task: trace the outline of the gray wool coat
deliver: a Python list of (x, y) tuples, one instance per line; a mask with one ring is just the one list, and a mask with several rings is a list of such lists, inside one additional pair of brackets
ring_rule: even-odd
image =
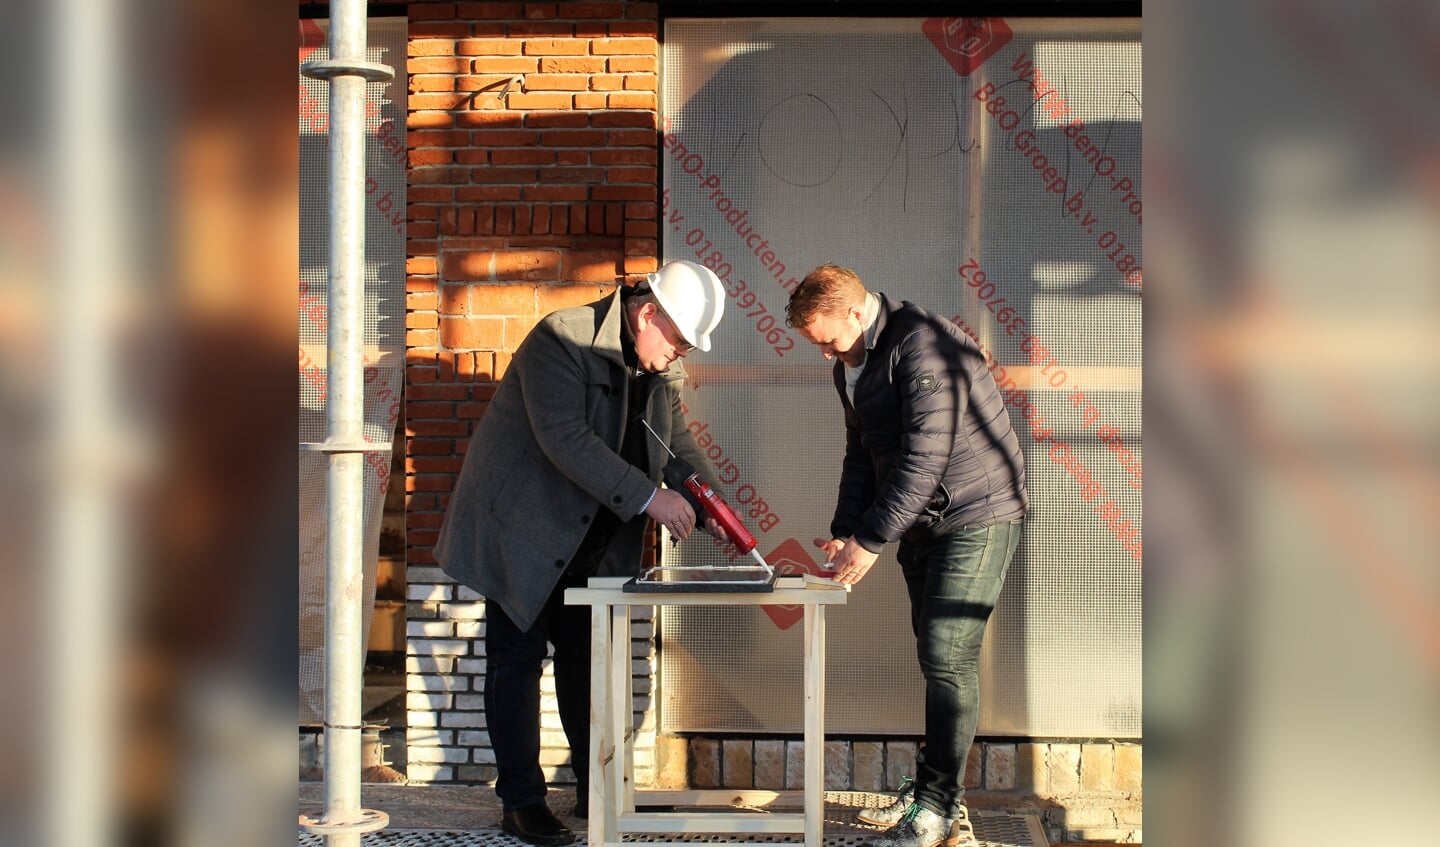
[[(623, 313), (619, 290), (608, 299), (551, 313), (523, 340), (471, 439), (433, 552), (444, 572), (501, 607), (522, 631), (533, 625), (601, 508), (611, 509), (623, 521), (603, 557), (599, 575), (633, 575), (639, 571), (646, 520), (630, 520), (641, 514), (660, 478), (668, 453), (647, 433), (647, 468), (634, 467), (621, 457), (630, 395), (621, 344)], [(681, 410), (679, 389), (686, 375), (679, 359), (663, 373), (645, 378), (645, 419), (712, 487), (715, 481), (710, 466), (688, 430)]]

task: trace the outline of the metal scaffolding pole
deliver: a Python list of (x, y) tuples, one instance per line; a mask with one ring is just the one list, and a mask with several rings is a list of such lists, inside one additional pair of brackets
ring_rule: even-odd
[(366, 61), (366, 21), (364, 0), (332, 0), (328, 60), (303, 64), (302, 73), (329, 82), (329, 226), (326, 442), (302, 446), (328, 454), (327, 477), (324, 766), (325, 810), (322, 818), (299, 817), (302, 829), (323, 834), (332, 847), (359, 847), (362, 833), (383, 828), (389, 821), (384, 813), (360, 808), (364, 642), (363, 622), (363, 452), (390, 448), (364, 439), (364, 390), (363, 379), (365, 231), (365, 98), (367, 81), (385, 81), (394, 76), (389, 66)]

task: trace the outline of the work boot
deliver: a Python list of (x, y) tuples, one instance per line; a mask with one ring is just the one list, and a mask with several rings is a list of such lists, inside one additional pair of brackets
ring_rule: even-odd
[(575, 838), (573, 832), (554, 816), (545, 804), (541, 802), (523, 806), (503, 813), (502, 822), (502, 831), (536, 847), (563, 847), (574, 842)]
[(907, 776), (903, 776), (901, 782), (898, 795), (888, 804), (878, 807), (867, 807), (860, 810), (856, 816), (861, 823), (884, 828), (889, 828), (899, 821), (913, 801), (914, 795), (914, 780)]
[[(875, 837), (862, 842), (861, 847), (961, 847), (962, 828), (959, 820), (954, 821), (948, 820), (913, 802), (906, 810), (897, 823)], [(969, 847), (978, 847), (971, 831)]]

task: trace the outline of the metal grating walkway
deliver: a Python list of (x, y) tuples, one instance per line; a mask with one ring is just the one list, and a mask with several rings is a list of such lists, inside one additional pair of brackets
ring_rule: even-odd
[[(466, 831), (414, 830), (386, 830), (365, 834), (361, 842), (364, 847), (494, 847), (529, 847), (524, 842), (496, 830)], [(972, 822), (982, 847), (1049, 847), (1037, 816), (972, 810)], [(655, 841), (703, 844), (718, 843), (782, 842), (804, 843), (800, 835), (778, 835), (770, 834), (736, 835), (705, 833), (692, 835), (626, 835), (625, 842), (640, 844)], [(826, 836), (822, 839), (825, 847), (857, 847), (875, 833), (863, 831)], [(299, 847), (324, 847), (325, 841), (321, 835), (302, 833), (299, 837)], [(584, 847), (586, 840), (584, 832), (577, 832), (576, 847)]]

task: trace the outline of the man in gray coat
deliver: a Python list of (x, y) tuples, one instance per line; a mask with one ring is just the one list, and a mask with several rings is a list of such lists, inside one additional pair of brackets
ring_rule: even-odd
[[(485, 708), (497, 769), (496, 791), (503, 804), (503, 830), (531, 844), (555, 847), (573, 842), (573, 833), (551, 813), (545, 802), (547, 787), (540, 765), (540, 677), (548, 643), (554, 647), (553, 668), (559, 710), (579, 788), (576, 815), (586, 815), (589, 747), (590, 610), (564, 604), (563, 592), (595, 575), (632, 575), (638, 572), (648, 517), (682, 540), (696, 527), (697, 516), (684, 495), (658, 486), (668, 454), (641, 422), (645, 422), (713, 486), (713, 469), (687, 429), (678, 391), (686, 375), (680, 360), (696, 348), (706, 352), (723, 312), (725, 292), (718, 278), (701, 264), (670, 262), (634, 289), (623, 286), (607, 299), (550, 314), (523, 340), (473, 435), (434, 550), (443, 572), (487, 598)], [(721, 539), (724, 533), (710, 520), (706, 529)]]

